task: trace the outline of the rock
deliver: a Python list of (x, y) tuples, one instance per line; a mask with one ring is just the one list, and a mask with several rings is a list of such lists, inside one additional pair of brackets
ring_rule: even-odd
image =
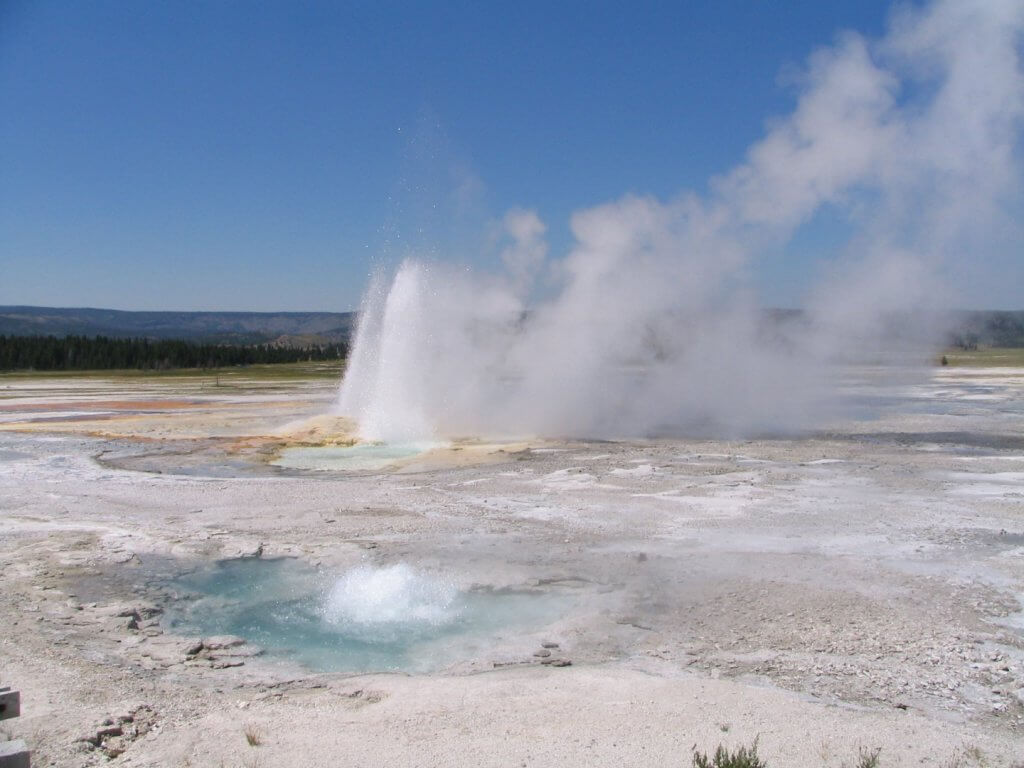
[(533, 655), (535, 657), (542, 658), (546, 658), (551, 656), (551, 651), (547, 649), (542, 649), (534, 652)]
[(209, 653), (210, 658), (217, 659), (228, 657), (252, 658), (263, 654), (265, 650), (261, 647), (252, 645), (246, 645), (244, 646), (233, 646), (229, 648), (212, 651)]
[(138, 629), (141, 618), (137, 609), (133, 607), (113, 607), (115, 608), (103, 612), (108, 616), (112, 616), (114, 626), (121, 628), (132, 630)]
[(262, 557), (264, 550), (263, 542), (259, 542), (254, 545), (250, 543), (244, 544), (240, 544), (233, 554), (237, 559), (256, 559)]
[(159, 606), (151, 604), (141, 604), (135, 607), (135, 611), (139, 618), (148, 620), (160, 615), (163, 613), (163, 609)]
[(96, 730), (96, 738), (101, 741), (106, 738), (120, 736), (123, 734), (123, 729), (121, 725), (106, 725)]
[(201, 645), (207, 649), (213, 651), (240, 646), (246, 643), (246, 639), (233, 635), (222, 635), (218, 636), (213, 636), (203, 639)]
[(571, 666), (571, 661), (563, 658), (546, 658), (541, 661), (542, 665), (557, 667), (564, 667)]
[(230, 658), (222, 658), (217, 660), (212, 663), (212, 668), (217, 669), (222, 669), (243, 666), (245, 662), (242, 659), (229, 657)]
[(541, 647), (545, 649), (556, 649), (560, 647), (559, 643), (550, 641), (546, 641), (541, 643)]
[(184, 652), (187, 657), (194, 656), (198, 654), (203, 650), (204, 646), (203, 641), (198, 641), (188, 645), (185, 649)]

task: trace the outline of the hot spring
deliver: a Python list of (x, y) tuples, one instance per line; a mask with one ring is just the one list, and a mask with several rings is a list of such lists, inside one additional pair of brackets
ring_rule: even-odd
[(476, 659), (510, 637), (543, 628), (563, 615), (568, 600), (556, 594), (457, 588), (450, 579), (400, 563), (381, 567), (362, 565), (338, 574), (283, 558), (226, 560), (175, 578), (171, 585), (179, 598), (168, 611), (166, 621), (177, 634), (237, 635), (260, 647), (271, 657), (293, 661), (309, 669), (329, 672), (436, 671), (459, 661)]
[(289, 469), (323, 471), (362, 472), (374, 472), (389, 468), (427, 452), (446, 445), (442, 443), (420, 441), (415, 442), (381, 443), (361, 443), (350, 446), (297, 446), (285, 448), (279, 457), (272, 462), (273, 465)]

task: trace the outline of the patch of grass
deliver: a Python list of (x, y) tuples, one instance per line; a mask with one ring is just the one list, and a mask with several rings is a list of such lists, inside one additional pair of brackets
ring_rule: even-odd
[(950, 367), (1024, 367), (1024, 348), (1010, 348), (988, 347), (971, 350), (965, 350), (954, 348), (946, 350), (943, 355)]
[(984, 761), (984, 754), (980, 748), (976, 745), (969, 745), (964, 748), (964, 752), (967, 757), (977, 763), (981, 765)]
[(262, 735), (259, 729), (252, 725), (247, 725), (244, 731), (245, 738), (249, 746), (254, 747), (260, 746), (262, 743)]
[[(956, 749), (949, 759), (941, 764), (941, 768), (968, 768), (968, 766), (978, 766), (982, 768), (989, 764), (982, 750), (976, 745), (965, 745), (960, 748)], [(1022, 761), (1011, 764), (1010, 768), (1024, 768), (1024, 761)]]
[(861, 747), (858, 751), (858, 758), (855, 764), (856, 768), (878, 768), (879, 764), (879, 757), (881, 750), (881, 746), (872, 750)]
[(718, 746), (712, 757), (695, 749), (693, 753), (693, 768), (766, 768), (766, 763), (760, 759), (757, 753), (758, 740), (756, 738), (750, 747), (739, 747), (735, 751), (731, 751), (722, 745)]

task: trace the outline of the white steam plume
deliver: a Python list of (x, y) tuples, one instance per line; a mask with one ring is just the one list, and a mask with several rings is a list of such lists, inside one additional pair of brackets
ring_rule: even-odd
[[(563, 260), (547, 266), (561, 279), (557, 294), (526, 312), (525, 300), (547, 257), (543, 223), (532, 211), (510, 211), (503, 224), (511, 243), (503, 253), (504, 274), (479, 276), (436, 263), (403, 262), (390, 282), (378, 276), (364, 306), (351, 363), (342, 386), (340, 410), (356, 418), (364, 439), (398, 441), (466, 435), (624, 436), (688, 430), (729, 435), (809, 426), (829, 403), (831, 366), (837, 352), (862, 358), (894, 347), (892, 312), (936, 308), (946, 296), (939, 278), (945, 271), (1006, 242), (1020, 204), (1020, 142), (1024, 111), (1024, 81), (1020, 59), (1024, 6), (1019, 0), (947, 0), (895, 14), (886, 37), (873, 43), (851, 32), (811, 56), (802, 77), (797, 106), (749, 149), (744, 163), (713, 181), (707, 198), (689, 192), (669, 202), (634, 195), (572, 215), (575, 245)], [(854, 230), (844, 253), (808, 301), (810, 323), (797, 323), (780, 335), (748, 295), (743, 275), (760, 255), (789, 241), (797, 230), (826, 205), (841, 213)], [(899, 355), (926, 355), (928, 347), (898, 346)], [(901, 341), (919, 343), (919, 329), (903, 327)]]

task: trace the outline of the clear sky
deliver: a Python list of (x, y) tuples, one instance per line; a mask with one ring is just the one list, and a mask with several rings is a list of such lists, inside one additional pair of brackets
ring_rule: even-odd
[[(633, 192), (669, 198), (737, 165), (774, 116), (791, 111), (796, 95), (785, 79), (817, 46), (831, 44), (845, 27), (878, 37), (885, 27), (888, 3), (871, 0), (692, 0), (688, 2), (363, 2), (61, 2), (0, 0), (0, 304), (193, 310), (346, 310), (356, 307), (374, 261), (398, 258), (408, 246), (487, 265), (494, 258), (487, 227), (513, 205), (535, 209), (548, 226), (553, 256), (568, 248), (570, 212)], [(833, 236), (826, 219), (804, 231), (786, 258), (771, 259), (761, 270), (767, 302), (788, 305), (799, 295), (809, 253)]]

